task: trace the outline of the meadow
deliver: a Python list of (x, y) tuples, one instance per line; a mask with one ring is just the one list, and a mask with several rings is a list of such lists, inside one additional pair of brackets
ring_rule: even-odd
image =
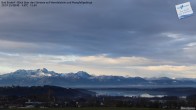
[[(133, 108), (125, 107), (127, 108), (119, 107), (90, 107), (86, 108), (30, 108), (24, 109), (26, 108), (20, 109), (11, 109), (14, 110), (165, 110), (165, 109), (151, 108)], [(177, 110), (175, 109), (166, 109), (169, 110)]]

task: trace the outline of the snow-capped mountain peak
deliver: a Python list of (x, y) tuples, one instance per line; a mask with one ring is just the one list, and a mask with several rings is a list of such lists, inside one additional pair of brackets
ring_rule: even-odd
[(41, 69), (38, 69), (34, 72), (35, 73), (31, 75), (34, 77), (47, 77), (58, 76), (61, 74), (57, 73), (53, 72), (55, 71), (49, 71), (45, 68)]
[(173, 79), (165, 77), (157, 78), (150, 78), (150, 79), (138, 77), (134, 77), (114, 76), (110, 76), (106, 75), (98, 76), (91, 75), (86, 72), (82, 71), (80, 71), (76, 73), (64, 73), (64, 74), (53, 72), (55, 71), (50, 71), (45, 68), (41, 69), (31, 70), (18, 70), (14, 72), (6, 74), (0, 75), (0, 85), (4, 85), (2, 86), (9, 85), (23, 85), (27, 86), (32, 85), (50, 85), (69, 86), (94, 86), (96, 85), (101, 86), (105, 85), (106, 86), (111, 86), (116, 85), (120, 86), (137, 85), (160, 85), (169, 86), (173, 85), (174, 86), (183, 85), (194, 86), (195, 88), (196, 83), (196, 79)]
[(17, 77), (15, 78), (20, 77), (18, 78), (23, 77), (48, 77), (55, 76), (59, 75), (59, 74), (52, 71), (49, 71), (45, 68), (41, 69), (33, 70), (21, 70), (23, 69), (19, 70), (18, 70), (9, 74), (4, 75), (6, 78), (6, 76), (9, 77), (7, 76)]
[(82, 71), (78, 71), (77, 73), (71, 73), (65, 74), (65, 77), (68, 77), (72, 79), (82, 79), (80, 78), (84, 79), (87, 79), (91, 77), (93, 77), (86, 72)]
[(83, 78), (88, 78), (92, 76), (90, 75), (86, 72), (82, 71), (78, 71), (78, 72), (74, 74), (76, 75)]
[(46, 73), (50, 72), (45, 68), (41, 69), (37, 69), (37, 71), (45, 73)]

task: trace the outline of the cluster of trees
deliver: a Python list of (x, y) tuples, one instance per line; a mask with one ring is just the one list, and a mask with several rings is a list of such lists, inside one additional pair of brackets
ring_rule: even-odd
[(2, 107), (6, 108), (10, 106), (21, 107), (32, 105), (35, 107), (136, 107), (155, 108), (179, 108), (183, 106), (192, 107), (196, 107), (196, 95), (193, 95), (186, 98), (180, 98), (175, 96), (171, 96), (160, 98), (151, 98), (131, 97), (124, 97), (104, 96), (100, 96), (94, 97), (96, 96), (88, 97), (81, 97), (73, 98), (61, 97), (57, 97), (45, 95), (33, 95), (31, 96), (1, 96), (0, 99), (0, 105), (5, 105)]
[(91, 92), (85, 90), (75, 89), (68, 89), (50, 86), (46, 86), (42, 87), (1, 87), (0, 90), (0, 107), (2, 108), (15, 107), (29, 107), (27, 106), (36, 107), (137, 107), (158, 108), (179, 108), (183, 106), (186, 107), (196, 107), (196, 95), (191, 95), (185, 98), (181, 98), (176, 96), (167, 96), (160, 98), (156, 97), (152, 98), (132, 97), (114, 96), (96, 96)]

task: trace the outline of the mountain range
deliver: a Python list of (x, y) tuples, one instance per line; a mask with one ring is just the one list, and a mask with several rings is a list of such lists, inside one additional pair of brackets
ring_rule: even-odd
[(45, 68), (41, 69), (31, 70), (17, 70), (17, 71), (1, 75), (0, 76), (0, 86), (9, 86), (13, 85), (18, 86), (38, 86), (49, 85), (65, 87), (123, 87), (144, 86), (151, 86), (162, 87), (160, 86), (168, 87), (172, 86), (185, 87), (196, 87), (196, 79), (192, 78), (184, 78), (174, 79), (166, 77), (154, 78), (149, 78), (133, 77), (115, 76), (103, 75), (97, 76), (88, 74), (87, 72), (81, 71), (80, 71), (76, 73), (57, 73), (53, 71), (49, 71)]

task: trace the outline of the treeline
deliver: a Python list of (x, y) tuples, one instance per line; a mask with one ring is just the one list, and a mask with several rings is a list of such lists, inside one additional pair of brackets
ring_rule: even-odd
[(84, 89), (80, 89), (64, 88), (55, 86), (51, 86), (45, 85), (47, 86), (39, 86), (23, 87), (18, 86), (4, 87), (0, 87), (0, 96), (34, 96), (45, 95), (49, 97), (53, 96), (54, 97), (68, 97), (72, 98), (77, 97), (87, 97), (95, 95), (95, 93), (93, 92), (88, 91)]
[(48, 107), (52, 108), (54, 107), (58, 108), (65, 107), (130, 107), (161, 108), (167, 108), (178, 109), (183, 106), (184, 107), (196, 107), (196, 94), (185, 97), (169, 96), (165, 96), (161, 98), (157, 97), (151, 98), (133, 97), (113, 96), (96, 96), (95, 93), (86, 90), (80, 89), (76, 89), (64, 88), (52, 86), (46, 86), (24, 87), (14, 86), (12, 87), (0, 87), (0, 108), (8, 108), (13, 107), (17, 108), (26, 107)]

